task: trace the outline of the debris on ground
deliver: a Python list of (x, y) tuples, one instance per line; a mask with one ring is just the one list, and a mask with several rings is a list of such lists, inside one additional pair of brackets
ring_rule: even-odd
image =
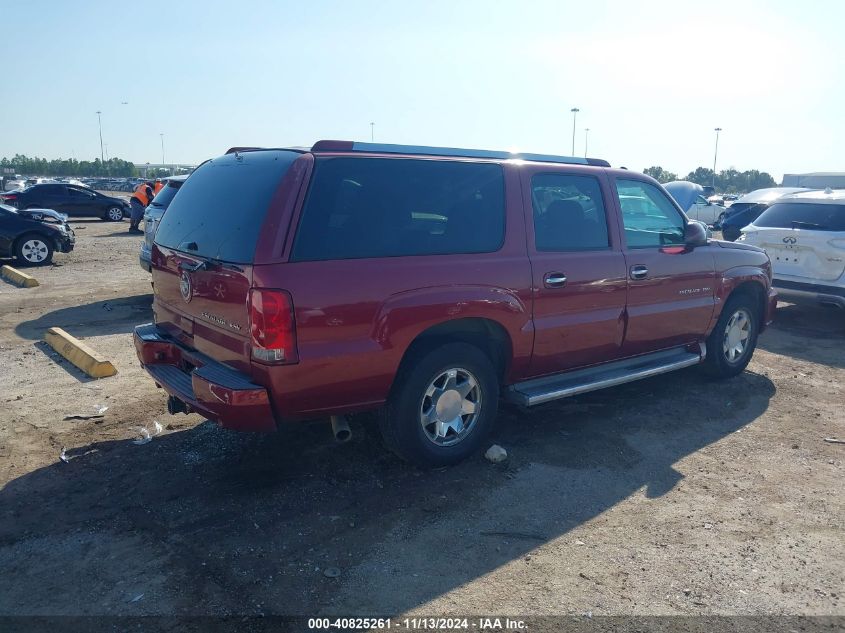
[(138, 433), (139, 437), (132, 441), (137, 445), (142, 445), (151, 441), (153, 437), (161, 433), (164, 428), (156, 419), (154, 422), (154, 431), (151, 433), (146, 427), (138, 426), (131, 428)]
[(143, 593), (137, 595), (129, 601), (132, 603), (137, 602), (143, 598), (145, 594)]
[(100, 420), (104, 418), (104, 414), (71, 414), (64, 416), (63, 420), (83, 420), (100, 419)]
[(60, 454), (60, 460), (64, 462), (65, 463), (69, 463), (70, 459), (66, 453), (66, 448), (62, 447)]
[(845, 444), (845, 440), (834, 438), (824, 438), (824, 441), (828, 443), (839, 444)]
[(500, 463), (506, 460), (508, 456), (506, 450), (502, 447), (494, 443), (485, 453), (485, 458), (489, 461), (493, 463)]

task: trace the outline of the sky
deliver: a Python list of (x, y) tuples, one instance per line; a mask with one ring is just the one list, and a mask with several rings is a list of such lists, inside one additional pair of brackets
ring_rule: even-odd
[(698, 166), (713, 167), (715, 127), (721, 127), (717, 167), (768, 171), (779, 181), (783, 173), (845, 170), (845, 3), (840, 0), (790, 1), (523, 1), (402, 0), (389, 2), (149, 0), (139, 3), (0, 0), (3, 23), (4, 96), (0, 104), (0, 157), (18, 154), (91, 160), (101, 154), (96, 111), (102, 111), (102, 132), (108, 155), (141, 164), (162, 162), (162, 133), (165, 163), (196, 163), (224, 152), (230, 146), (309, 146), (319, 139), (369, 140), (372, 132), (377, 142), (572, 154), (573, 106), (580, 109), (575, 122), (575, 155), (583, 155), (588, 127), (588, 154), (637, 170), (657, 164), (682, 176)]

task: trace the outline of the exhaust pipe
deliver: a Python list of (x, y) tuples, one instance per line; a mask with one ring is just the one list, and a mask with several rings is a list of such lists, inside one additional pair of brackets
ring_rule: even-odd
[(352, 437), (352, 433), (347, 420), (345, 416), (331, 416), (330, 420), (331, 422), (332, 430), (335, 440), (339, 443), (345, 443), (351, 440)]
[(169, 396), (167, 403), (167, 409), (169, 414), (174, 415), (178, 413), (182, 413), (187, 414), (188, 410), (186, 403), (173, 396)]

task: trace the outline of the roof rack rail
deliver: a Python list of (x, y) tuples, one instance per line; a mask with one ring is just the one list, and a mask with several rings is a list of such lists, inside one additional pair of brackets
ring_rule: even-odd
[(312, 146), (311, 151), (358, 152), (384, 153), (395, 154), (416, 154), (438, 156), (451, 156), (473, 158), (499, 159), (588, 165), (610, 167), (609, 163), (602, 159), (539, 154), (488, 150), (389, 144), (331, 140), (320, 140)]

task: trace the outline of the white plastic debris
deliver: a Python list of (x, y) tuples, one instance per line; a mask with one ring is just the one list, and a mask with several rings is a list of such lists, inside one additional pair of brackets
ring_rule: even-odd
[(142, 593), (137, 595), (129, 601), (132, 603), (136, 602), (140, 600), (144, 597), (144, 596), (146, 594)]
[(150, 442), (152, 438), (149, 431), (144, 427), (132, 427), (139, 433), (139, 437), (132, 441), (137, 445), (141, 445)]
[(97, 415), (103, 415), (109, 408), (108, 406), (99, 404), (94, 406), (96, 407), (95, 408)]
[(66, 453), (66, 448), (62, 447), (60, 454), (60, 460), (64, 462), (64, 463), (68, 463), (70, 460)]
[(493, 463), (500, 463), (506, 460), (508, 456), (506, 450), (502, 447), (494, 443), (485, 453), (485, 458), (489, 461)]
[(138, 426), (132, 428), (138, 433), (139, 437), (132, 441), (134, 444), (139, 445), (145, 444), (151, 441), (153, 437), (161, 433), (164, 429), (160, 422), (154, 419), (154, 430), (152, 433), (145, 427)]

